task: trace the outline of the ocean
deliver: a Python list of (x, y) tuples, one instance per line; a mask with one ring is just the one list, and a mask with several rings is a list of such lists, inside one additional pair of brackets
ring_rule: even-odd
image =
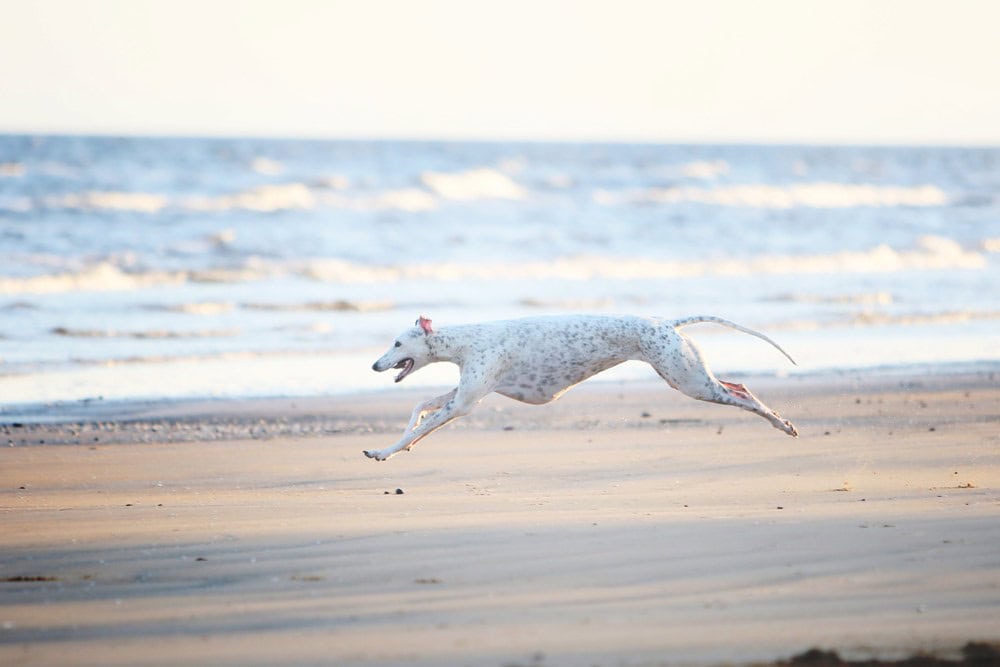
[[(689, 328), (718, 374), (780, 374), (947, 366), (1000, 367), (1000, 148), (666, 145), (0, 136), (0, 415), (91, 401), (330, 395), (392, 388), (392, 374), (375, 374), (369, 366), (397, 334), (425, 314), (436, 326), (551, 313), (626, 313), (673, 318), (697, 314), (719, 315), (765, 332), (797, 358), (797, 367), (759, 340), (707, 324)], [(454, 366), (439, 364), (409, 377), (406, 385), (446, 384), (458, 377)], [(649, 368), (627, 363), (609, 377), (623, 379), (653, 377)]]

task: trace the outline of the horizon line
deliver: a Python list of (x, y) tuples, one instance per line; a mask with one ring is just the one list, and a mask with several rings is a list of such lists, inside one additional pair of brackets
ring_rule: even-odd
[(612, 135), (606, 136), (496, 136), (468, 134), (441, 135), (354, 133), (331, 134), (314, 133), (229, 132), (197, 131), (77, 130), (34, 128), (0, 128), (0, 136), (39, 137), (70, 137), (124, 139), (236, 140), (283, 141), (313, 141), (373, 143), (451, 143), (492, 144), (584, 144), (700, 146), (823, 147), (996, 149), (1000, 147), (1000, 139), (994, 141), (889, 139), (881, 142), (856, 138), (825, 138), (703, 137), (675, 137)]

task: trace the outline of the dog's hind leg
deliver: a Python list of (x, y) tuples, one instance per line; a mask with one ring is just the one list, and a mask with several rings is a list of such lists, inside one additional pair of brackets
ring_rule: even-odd
[(774, 427), (794, 437), (798, 435), (795, 426), (763, 403), (743, 385), (718, 380), (707, 366), (698, 348), (692, 341), (675, 330), (662, 334), (662, 344), (645, 350), (646, 359), (669, 385), (688, 396), (699, 400), (738, 407), (758, 415), (769, 421)]
[(798, 435), (796, 427), (788, 420), (783, 418), (775, 411), (767, 406), (748, 390), (745, 385), (719, 381), (726, 395), (727, 400), (713, 400), (715, 402), (737, 406), (761, 416), (768, 420), (776, 428), (794, 437)]

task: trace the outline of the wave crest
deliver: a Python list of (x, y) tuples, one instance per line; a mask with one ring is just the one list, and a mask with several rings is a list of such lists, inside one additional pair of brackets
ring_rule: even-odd
[(130, 211), (148, 213), (158, 213), (170, 205), (170, 199), (164, 195), (136, 192), (100, 191), (87, 191), (87, 192), (68, 194), (44, 198), (45, 207), (92, 211), (99, 210)]
[(196, 211), (224, 211), (236, 209), (259, 212), (272, 212), (284, 210), (307, 210), (316, 207), (317, 198), (311, 189), (302, 183), (292, 183), (279, 185), (262, 185), (239, 193), (209, 197), (187, 197), (180, 202), (183, 208)]
[[(46, 208), (92, 211), (113, 211), (155, 214), (168, 209), (201, 212), (247, 211), (263, 213), (313, 209), (324, 207), (361, 211), (397, 210), (407, 212), (417, 212), (437, 209), (442, 201), (469, 202), (488, 200), (525, 200), (529, 192), (504, 173), (485, 167), (459, 172), (425, 172), (420, 177), (421, 187), (407, 187), (367, 193), (349, 193), (346, 179), (334, 177), (309, 184), (298, 182), (259, 185), (245, 190), (215, 195), (193, 195), (173, 197), (156, 193), (111, 191), (90, 191), (46, 197), (39, 204)], [(0, 202), (0, 206), (9, 210), (28, 211), (35, 205), (30, 199), (10, 199)]]
[(882, 273), (909, 270), (954, 269), (980, 269), (986, 267), (986, 259), (979, 253), (965, 250), (953, 240), (935, 236), (920, 237), (914, 249), (898, 250), (883, 244), (864, 251), (845, 251), (822, 255), (762, 255), (758, 257), (704, 260), (666, 260), (588, 256), (564, 257), (549, 261), (509, 263), (500, 262), (471, 264), (447, 263), (381, 266), (366, 266), (340, 260), (318, 260), (307, 264), (301, 273), (316, 280), (347, 283), (386, 282), (410, 279), (449, 281), (470, 280), (529, 280), (540, 279), (582, 280), (605, 279), (618, 280), (679, 278), (688, 277), (839, 273)]
[(468, 201), (488, 199), (522, 200), (527, 197), (527, 191), (505, 174), (494, 169), (484, 167), (461, 172), (448, 173), (440, 172), (427, 172), (421, 175), (421, 182), (435, 194), (444, 199), (456, 201)]
[(926, 207), (947, 205), (949, 200), (945, 192), (933, 184), (911, 187), (815, 182), (781, 186), (758, 184), (721, 186), (717, 187), (681, 186), (625, 191), (596, 190), (593, 195), (594, 202), (606, 205), (633, 204), (672, 204), (693, 203), (732, 207), (775, 209), (787, 209), (799, 207), (818, 208), (889, 207)]
[(952, 239), (925, 235), (911, 249), (899, 250), (883, 244), (867, 250), (808, 255), (763, 255), (745, 258), (681, 260), (667, 260), (584, 255), (525, 262), (435, 263), (372, 265), (331, 258), (281, 263), (252, 258), (240, 267), (177, 271), (125, 271), (107, 260), (80, 271), (19, 278), (0, 278), (0, 294), (34, 294), (85, 291), (132, 290), (155, 286), (188, 282), (215, 283), (243, 283), (286, 275), (298, 276), (321, 282), (350, 284), (383, 283), (408, 280), (451, 282), (469, 280), (494, 281), (534, 280), (629, 280), (793, 274), (848, 273), (884, 273), (910, 270), (983, 269), (988, 263), (982, 253), (964, 249)]

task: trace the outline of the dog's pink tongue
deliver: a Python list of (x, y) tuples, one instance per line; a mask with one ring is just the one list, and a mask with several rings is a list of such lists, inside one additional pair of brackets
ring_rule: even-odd
[(414, 363), (413, 359), (407, 359), (400, 373), (395, 377), (395, 382), (399, 382), (409, 374), (413, 367)]

